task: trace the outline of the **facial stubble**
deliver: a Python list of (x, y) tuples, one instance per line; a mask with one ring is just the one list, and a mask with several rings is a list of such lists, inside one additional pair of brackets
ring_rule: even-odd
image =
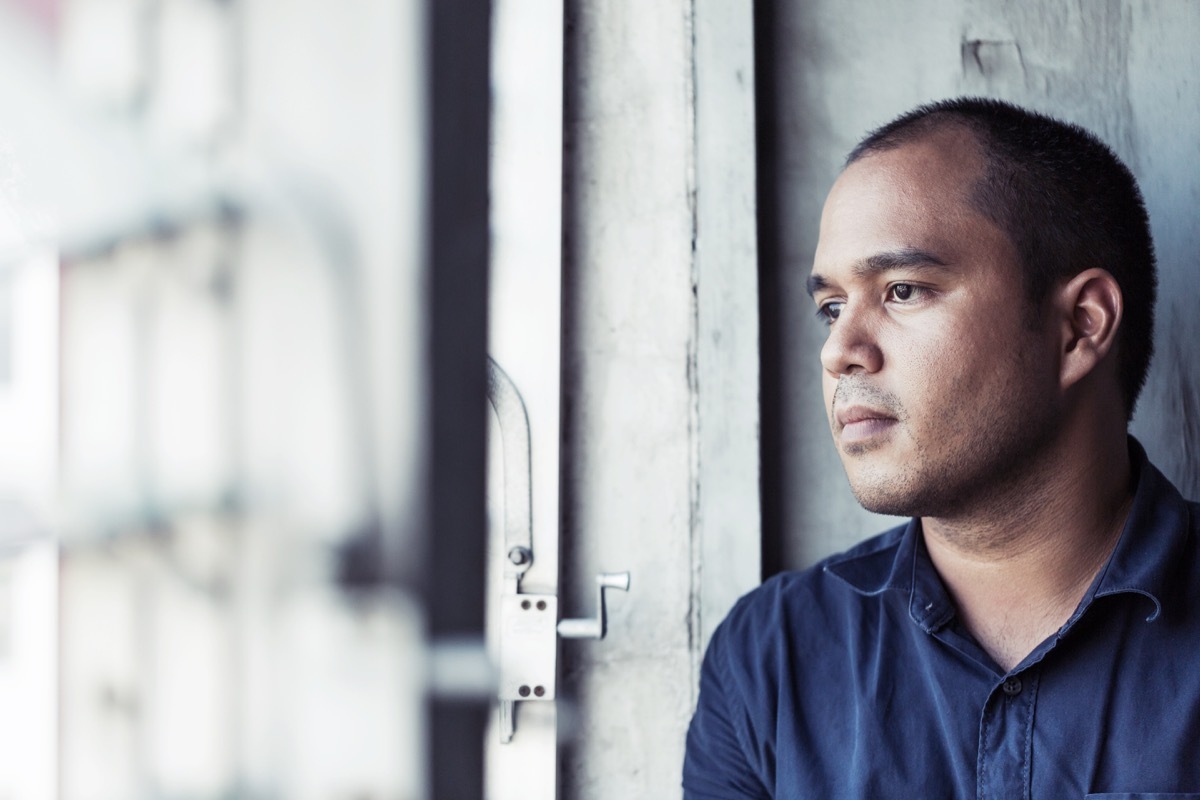
[[(952, 519), (978, 515), (999, 504), (1022, 503), (1039, 479), (1036, 466), (1057, 426), (1060, 412), (1038, 394), (1034, 380), (1012, 380), (1011, 376), (1033, 376), (1033, 366), (1017, 351), (1005, 372), (1010, 376), (1004, 392), (975, 384), (964, 374), (945, 393), (952, 405), (924, 418), (928, 424), (922, 430), (897, 396), (872, 385), (866, 376), (848, 375), (840, 378), (832, 403), (864, 403), (892, 415), (898, 422), (886, 440), (838, 447), (855, 498), (866, 509), (881, 514)], [(900, 460), (897, 451), (906, 439), (910, 443), (911, 455)]]

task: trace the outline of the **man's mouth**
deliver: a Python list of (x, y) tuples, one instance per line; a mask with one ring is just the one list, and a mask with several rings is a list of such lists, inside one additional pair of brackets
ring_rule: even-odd
[(839, 441), (844, 445), (858, 444), (887, 433), (898, 421), (895, 417), (884, 411), (861, 405), (852, 405), (837, 409), (835, 417), (837, 424)]

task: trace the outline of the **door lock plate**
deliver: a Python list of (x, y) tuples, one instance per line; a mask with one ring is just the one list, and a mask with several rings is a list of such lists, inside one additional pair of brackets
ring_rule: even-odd
[(517, 594), (501, 596), (501, 627), (499, 669), (499, 699), (513, 701), (554, 700), (556, 688), (556, 675), (558, 598), (553, 595), (531, 594)]

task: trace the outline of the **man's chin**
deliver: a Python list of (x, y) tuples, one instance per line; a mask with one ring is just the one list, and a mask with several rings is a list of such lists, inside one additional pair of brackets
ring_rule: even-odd
[(845, 464), (851, 490), (858, 503), (866, 510), (883, 515), (900, 516), (913, 516), (918, 514), (919, 499), (903, 475), (903, 470), (889, 470), (875, 469), (865, 472), (852, 468), (859, 465)]
[(852, 491), (859, 504), (866, 510), (880, 515), (906, 517), (921, 516), (915, 511), (916, 505), (908, 498), (904, 497), (862, 493), (855, 491), (852, 486)]
[(882, 449), (884, 443), (877, 441), (861, 442), (843, 443), (839, 445), (839, 450), (844, 462), (848, 458), (854, 458), (868, 455), (878, 450)]
[(863, 437), (839, 437), (835, 444), (845, 466), (849, 469), (852, 460), (859, 459), (866, 457), (878, 458), (890, 461), (894, 460), (898, 457), (895, 452), (901, 443), (897, 441), (892, 429), (886, 429), (875, 436)]

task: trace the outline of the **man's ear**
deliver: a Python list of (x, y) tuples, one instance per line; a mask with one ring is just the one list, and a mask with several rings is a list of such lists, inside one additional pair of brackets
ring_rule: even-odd
[(1079, 273), (1055, 292), (1055, 306), (1061, 321), (1061, 353), (1060, 382), (1063, 389), (1074, 385), (1091, 372), (1115, 346), (1117, 332), (1123, 315), (1123, 297), (1116, 279), (1106, 270), (1094, 268)]

